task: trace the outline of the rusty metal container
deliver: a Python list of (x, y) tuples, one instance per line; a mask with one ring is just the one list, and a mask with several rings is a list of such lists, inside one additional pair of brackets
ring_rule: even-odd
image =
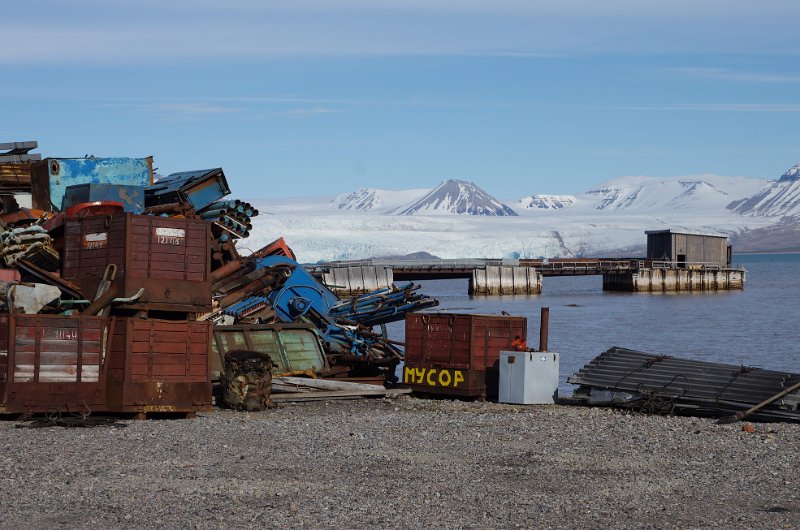
[(11, 414), (60, 411), (65, 412), (88, 412), (107, 411), (106, 400), (105, 370), (107, 318), (88, 316), (69, 317), (54, 315), (0, 315), (0, 405), (0, 413)]
[(497, 396), (500, 351), (513, 349), (511, 345), (515, 336), (527, 337), (527, 319), (523, 317), (492, 315), (441, 313), (413, 313), (406, 316), (405, 325), (406, 356), (403, 371), (403, 383), (416, 391), (465, 397), (493, 398)]
[(188, 413), (209, 408), (212, 402), (211, 364), (210, 347), (212, 334), (210, 322), (180, 321), (128, 317), (114, 319), (108, 366), (108, 407), (110, 411), (126, 413)]
[(210, 350), (211, 323), (203, 322), (85, 316), (31, 315), (0, 315), (0, 414), (40, 413), (45, 412), (101, 413), (108, 412), (144, 414), (153, 413), (193, 413), (211, 406)]
[(261, 324), (218, 326), (213, 327), (212, 358), (212, 376), (219, 377), (224, 371), (224, 357), (229, 351), (243, 350), (254, 351), (269, 355), (275, 365), (272, 371), (273, 375), (302, 372), (320, 373), (327, 367), (322, 346), (313, 326), (309, 324), (293, 323), (277, 323), (275, 324)]
[(99, 216), (67, 220), (65, 227), (65, 241), (62, 276), (78, 285), (87, 297), (93, 297), (108, 265), (115, 263), (117, 270), (113, 286), (118, 289), (118, 297), (131, 297), (144, 287), (142, 296), (133, 304), (117, 306), (121, 308), (158, 310), (181, 312), (203, 312), (211, 310), (210, 257), (211, 230), (208, 221), (180, 218), (166, 218), (143, 215), (125, 214), (114, 216)]

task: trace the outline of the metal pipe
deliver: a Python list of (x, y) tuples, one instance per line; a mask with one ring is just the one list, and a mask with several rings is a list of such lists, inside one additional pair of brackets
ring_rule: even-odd
[(549, 320), (549, 307), (542, 307), (541, 310), (540, 326), (539, 343), (539, 351), (544, 352), (548, 351)]
[(226, 208), (219, 208), (221, 209), (208, 210), (204, 211), (200, 214), (203, 219), (215, 219), (230, 212), (230, 209)]
[(240, 290), (249, 284), (265, 276), (271, 272), (271, 268), (267, 267), (261, 267), (240, 276), (236, 274), (237, 278), (227, 278), (223, 281), (213, 284), (212, 289), (216, 292), (227, 294), (232, 291)]
[(243, 267), (247, 260), (243, 259), (237, 259), (225, 264), (217, 269), (211, 272), (210, 279), (212, 283), (216, 282), (234, 273)]
[(156, 205), (145, 208), (144, 213), (154, 214), (169, 213), (175, 212), (182, 211), (186, 208), (186, 205), (182, 203), (177, 202), (169, 204)]
[(214, 293), (227, 294), (230, 290), (240, 287), (244, 282), (240, 279), (254, 270), (250, 263), (248, 263), (216, 282), (212, 283), (212, 290)]
[(271, 273), (265, 276), (248, 284), (243, 288), (241, 290), (235, 291), (227, 295), (220, 300), (220, 307), (224, 309), (229, 307), (238, 302), (250, 296), (260, 293), (268, 288), (274, 287), (275, 283), (275, 278)]

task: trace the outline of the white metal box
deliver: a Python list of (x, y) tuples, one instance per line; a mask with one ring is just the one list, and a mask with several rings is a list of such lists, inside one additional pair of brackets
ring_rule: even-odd
[(559, 354), (555, 352), (503, 351), (500, 353), (499, 374), (499, 390), (498, 401), (502, 403), (523, 404), (553, 404), (557, 400), (559, 372)]

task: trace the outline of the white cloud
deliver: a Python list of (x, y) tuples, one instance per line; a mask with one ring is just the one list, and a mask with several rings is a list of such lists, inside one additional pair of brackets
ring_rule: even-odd
[(198, 101), (170, 102), (155, 102), (136, 100), (122, 100), (103, 103), (99, 107), (115, 110), (125, 113), (147, 113), (166, 121), (180, 121), (201, 119), (207, 117), (223, 115), (245, 114), (250, 118), (262, 118), (266, 116), (313, 116), (341, 112), (341, 109), (322, 107), (301, 107), (279, 108), (272, 107), (264, 109), (265, 103), (279, 102), (286, 104), (286, 100), (265, 98), (264, 101), (253, 98), (229, 98), (240, 102), (247, 101), (251, 104), (244, 106), (235, 106), (222, 105), (215, 102), (226, 98)]
[(243, 108), (217, 105), (201, 102), (111, 102), (98, 105), (99, 107), (118, 110), (122, 112), (131, 113), (147, 113), (169, 118), (196, 118), (213, 115), (232, 114), (236, 114), (245, 111)]
[[(496, 56), (528, 58), (604, 53), (797, 53), (795, 22), (800, 16), (800, 2), (785, 0), (758, 2), (743, 0), (605, 0), (527, 0), (347, 0), (333, 1), (311, 0), (276, 1), (232, 0), (225, 2), (206, 0), (142, 0), (138, 2), (111, 2), (96, 0), (65, 2), (34, 0), (5, 9), (0, 41), (0, 63), (161, 63), (182, 59), (198, 61), (316, 55), (363, 56), (426, 55)], [(48, 13), (48, 17), (34, 16), (35, 11)]]
[(632, 111), (688, 111), (711, 112), (770, 112), (789, 113), (800, 112), (800, 104), (744, 103), (700, 103), (696, 104), (681, 104), (658, 106), (622, 107), (613, 108), (609, 110)]
[(328, 108), (316, 107), (314, 108), (298, 108), (290, 109), (282, 111), (273, 111), (269, 114), (278, 115), (287, 115), (304, 116), (324, 114), (328, 114), (340, 112), (342, 111), (338, 109)]
[(800, 75), (793, 75), (758, 72), (752, 72), (738, 71), (721, 68), (709, 67), (686, 67), (682, 68), (673, 68), (665, 69), (669, 72), (691, 77), (729, 81), (764, 83), (796, 83), (800, 82)]

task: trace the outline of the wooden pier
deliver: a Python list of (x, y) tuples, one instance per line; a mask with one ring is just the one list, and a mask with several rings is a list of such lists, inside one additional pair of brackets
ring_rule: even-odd
[[(568, 276), (603, 275), (603, 290), (635, 292), (676, 292), (744, 289), (746, 272), (743, 268), (731, 268), (732, 248), (727, 244), (728, 234), (694, 232), (681, 229), (660, 229), (645, 232), (647, 236), (647, 258), (614, 259), (610, 258), (528, 259), (513, 260), (499, 259), (373, 260), (354, 262), (334, 262), (312, 266), (308, 268), (328, 285), (345, 294), (352, 294), (389, 286), (393, 280), (422, 280), (460, 278), (469, 278), (469, 294), (493, 295), (540, 294), (542, 287), (542, 278), (546, 276)], [(389, 283), (375, 286), (383, 280)]]
[(542, 292), (542, 278), (549, 276), (572, 276), (603, 275), (603, 290), (637, 292), (699, 291), (743, 289), (746, 275), (744, 269), (723, 267), (715, 263), (693, 263), (635, 258), (622, 259), (602, 258), (583, 258), (577, 259), (525, 260), (472, 259), (456, 260), (367, 260), (348, 262), (334, 262), (309, 266), (309, 270), (316, 275), (335, 292), (346, 296), (358, 294), (390, 286), (393, 281), (406, 281), (463, 278), (469, 279), (469, 294), (489, 295), (538, 294)]

